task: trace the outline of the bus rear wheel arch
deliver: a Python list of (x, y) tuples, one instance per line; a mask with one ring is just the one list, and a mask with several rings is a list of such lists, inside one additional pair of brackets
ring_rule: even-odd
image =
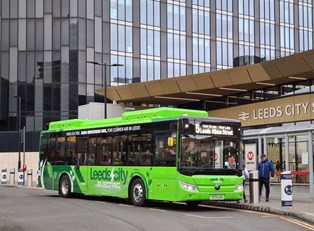
[(132, 182), (129, 191), (129, 200), (133, 205), (138, 206), (142, 206), (146, 204), (146, 188), (144, 182), (139, 178), (135, 178)]
[(69, 177), (65, 174), (61, 177), (59, 184), (59, 193), (62, 197), (66, 198), (70, 197), (71, 193), (71, 182)]

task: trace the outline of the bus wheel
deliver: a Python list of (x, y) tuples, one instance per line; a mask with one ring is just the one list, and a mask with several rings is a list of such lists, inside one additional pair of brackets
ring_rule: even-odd
[(61, 179), (59, 188), (59, 192), (63, 198), (64, 196), (65, 198), (70, 197), (71, 192), (70, 187), (71, 189), (71, 185), (69, 177), (66, 175), (64, 175)]
[(130, 194), (129, 195), (131, 203), (136, 206), (141, 206), (145, 204), (146, 200), (146, 193), (145, 186), (142, 180), (138, 178), (134, 180), (131, 186)]

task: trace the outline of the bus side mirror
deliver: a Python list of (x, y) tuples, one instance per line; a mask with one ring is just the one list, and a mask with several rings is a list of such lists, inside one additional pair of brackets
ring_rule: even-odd
[(194, 125), (191, 123), (190, 123), (188, 119), (183, 119), (182, 122), (182, 134), (186, 135), (193, 134), (191, 135), (195, 134), (195, 125)]
[(172, 147), (174, 144), (174, 138), (172, 137), (168, 137), (168, 146)]

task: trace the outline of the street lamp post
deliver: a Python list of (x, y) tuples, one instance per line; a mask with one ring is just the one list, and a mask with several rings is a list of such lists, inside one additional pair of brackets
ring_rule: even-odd
[(104, 63), (102, 64), (97, 62), (91, 61), (87, 61), (87, 63), (90, 63), (95, 65), (99, 65), (105, 68), (103, 69), (104, 77), (104, 117), (106, 120), (107, 116), (107, 76), (106, 78), (107, 70), (107, 66), (114, 67), (125, 66), (122, 64), (114, 64), (108, 65), (110, 64)]
[(15, 96), (14, 96), (17, 100), (18, 98), (18, 129), (19, 133), (18, 148), (19, 152), (18, 157), (18, 171), (21, 167), (21, 152), (20, 148), (21, 144), (20, 146), (21, 140), (21, 129), (20, 131), (21, 127), (21, 97)]

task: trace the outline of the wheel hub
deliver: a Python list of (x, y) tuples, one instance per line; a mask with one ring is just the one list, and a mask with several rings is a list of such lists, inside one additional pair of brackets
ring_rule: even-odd
[(67, 194), (67, 193), (69, 189), (69, 185), (68, 181), (64, 180), (62, 183), (61, 188), (62, 192), (64, 195)]
[(143, 189), (141, 185), (139, 184), (137, 184), (133, 189), (133, 197), (136, 202), (140, 202), (142, 200), (143, 196)]

